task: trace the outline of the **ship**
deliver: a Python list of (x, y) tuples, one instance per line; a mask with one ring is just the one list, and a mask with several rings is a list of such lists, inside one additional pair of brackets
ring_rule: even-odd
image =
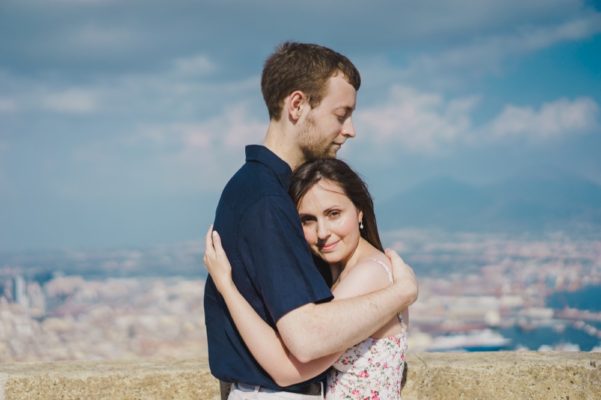
[(465, 352), (494, 351), (509, 350), (510, 346), (511, 340), (494, 331), (486, 328), (485, 330), (473, 331), (462, 334), (458, 334), (439, 336), (434, 338), (431, 344), (427, 347), (426, 351), (433, 352)]

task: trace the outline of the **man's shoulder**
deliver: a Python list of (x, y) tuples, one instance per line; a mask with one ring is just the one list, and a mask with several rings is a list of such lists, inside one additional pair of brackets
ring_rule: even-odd
[(252, 163), (246, 163), (232, 176), (224, 188), (219, 201), (218, 212), (223, 211), (236, 214), (239, 219), (245, 214), (263, 209), (267, 209), (277, 212), (282, 209), (287, 213), (291, 212), (296, 213), (294, 205), (286, 190), (269, 169), (265, 168), (261, 165), (257, 165)]
[(270, 170), (259, 164), (250, 163), (246, 163), (232, 176), (224, 188), (222, 196), (231, 197), (240, 201), (249, 200), (253, 202), (262, 198), (288, 196), (286, 189), (280, 183)]

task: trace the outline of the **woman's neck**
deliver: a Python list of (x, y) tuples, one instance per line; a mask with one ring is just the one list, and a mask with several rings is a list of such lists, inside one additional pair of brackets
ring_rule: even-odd
[(334, 264), (330, 264), (330, 269), (334, 283), (335, 283), (346, 275), (359, 262), (367, 256), (371, 256), (379, 252), (375, 247), (362, 237), (361, 237), (356, 247), (350, 255), (346, 259)]

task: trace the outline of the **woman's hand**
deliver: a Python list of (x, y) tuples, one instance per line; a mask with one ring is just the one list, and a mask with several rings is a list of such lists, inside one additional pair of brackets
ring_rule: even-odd
[(231, 274), (231, 265), (224, 250), (218, 233), (213, 230), (213, 226), (211, 224), (205, 238), (205, 246), (204, 263), (219, 292), (223, 294), (223, 291), (230, 287), (234, 286), (233, 280)]
[(394, 285), (396, 285), (404, 295), (408, 296), (411, 304), (417, 300), (418, 294), (418, 283), (413, 269), (407, 264), (404, 261), (394, 250), (389, 249), (385, 249), (385, 254), (390, 260), (392, 265)]

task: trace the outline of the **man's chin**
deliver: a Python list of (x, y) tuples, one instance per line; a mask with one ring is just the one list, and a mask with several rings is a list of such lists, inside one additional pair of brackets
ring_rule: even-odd
[(339, 148), (337, 147), (335, 148), (331, 148), (326, 151), (320, 152), (321, 153), (311, 152), (306, 152), (304, 153), (305, 159), (305, 161), (313, 161), (321, 159), (330, 158), (336, 158), (336, 155)]
[(337, 145), (335, 145), (328, 150), (325, 155), (324, 158), (336, 158), (337, 154), (341, 147)]

